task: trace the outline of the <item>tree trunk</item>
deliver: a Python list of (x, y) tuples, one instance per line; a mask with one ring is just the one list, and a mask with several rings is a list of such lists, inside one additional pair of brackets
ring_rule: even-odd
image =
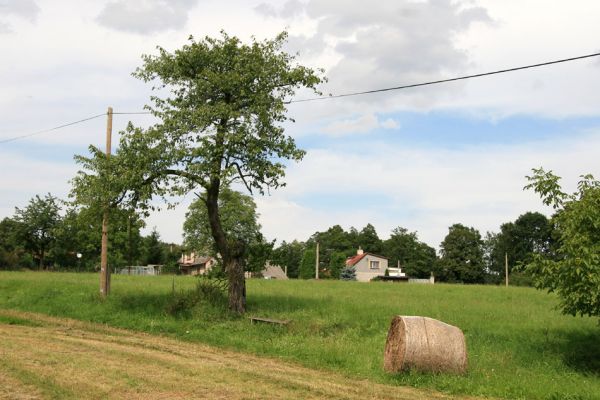
[(207, 189), (206, 203), (211, 233), (215, 241), (217, 249), (221, 256), (228, 279), (228, 286), (229, 309), (232, 311), (240, 314), (245, 312), (246, 300), (246, 294), (243, 259), (244, 249), (239, 243), (233, 243), (227, 239), (225, 232), (223, 231), (220, 219), (218, 200), (220, 184), (220, 180), (215, 178), (211, 181), (211, 185)]
[(241, 314), (245, 312), (246, 306), (246, 289), (244, 272), (243, 261), (237, 258), (232, 258), (225, 266), (229, 284), (228, 291), (229, 309), (234, 312)]

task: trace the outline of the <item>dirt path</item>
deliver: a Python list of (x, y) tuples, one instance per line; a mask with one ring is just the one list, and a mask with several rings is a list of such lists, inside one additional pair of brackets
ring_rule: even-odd
[(0, 316), (11, 323), (0, 323), (0, 399), (45, 399), (49, 398), (124, 399), (365, 399), (446, 399), (450, 397), (431, 392), (402, 387), (395, 387), (347, 378), (333, 373), (308, 369), (287, 362), (217, 349), (212, 347), (72, 320), (53, 318), (36, 314), (0, 310)]

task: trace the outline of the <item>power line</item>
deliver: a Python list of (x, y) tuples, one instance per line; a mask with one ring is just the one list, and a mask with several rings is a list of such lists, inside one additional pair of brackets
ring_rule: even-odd
[(146, 111), (142, 111), (138, 112), (114, 112), (111, 114), (116, 115), (145, 115), (152, 114), (152, 112)]
[(64, 124), (51, 128), (42, 130), (27, 134), (10, 138), (8, 139), (0, 140), (0, 144), (2, 144), (29, 137), (49, 132), (70, 126), (98, 118), (106, 115), (106, 113), (102, 113), (76, 121)]
[[(74, 125), (81, 123), (101, 117), (107, 115), (107, 112), (103, 113), (72, 122), (60, 125), (55, 127), (34, 132), (27, 134), (6, 139), (0, 140), (0, 144), (4, 144), (10, 142), (30, 137), (49, 132)], [(149, 112), (113, 112), (113, 114), (127, 115), (138, 114), (152, 114)]]
[(398, 86), (371, 90), (334, 95), (288, 101), (287, 104), (294, 103), (309, 102), (313, 101), (347, 97), (385, 92), (411, 88), (438, 84), (481, 77), (517, 71), (573, 61), (583, 59), (600, 56), (600, 52), (591, 54), (575, 57), (551, 61), (523, 66), (475, 74), (440, 80)]
[[(528, 69), (573, 61), (600, 56), (600, 52), (591, 54), (539, 63), (523, 66), (475, 74), (439, 80), (425, 82), (371, 90), (310, 98), (306, 99), (292, 100), (285, 102), (286, 104), (307, 102), (347, 97), (371, 94), (412, 88), (432, 85), (488, 76)], [(106, 115), (106, 112), (86, 118), (47, 129), (38, 131), (28, 134), (14, 137), (8, 139), (0, 140), (0, 144), (2, 144), (56, 130), (91, 120)], [(113, 112), (113, 114), (122, 115), (142, 115), (153, 114), (148, 111), (141, 111), (139, 112)]]

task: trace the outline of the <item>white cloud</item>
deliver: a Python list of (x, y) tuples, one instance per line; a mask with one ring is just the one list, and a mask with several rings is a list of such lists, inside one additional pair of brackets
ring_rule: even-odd
[(351, 134), (363, 134), (372, 132), (379, 128), (394, 130), (392, 129), (398, 129), (400, 125), (397, 121), (391, 118), (388, 118), (382, 121), (375, 114), (366, 114), (359, 117), (334, 121), (329, 124), (322, 129), (323, 132), (332, 136), (338, 137)]
[(159, 32), (171, 29), (178, 29), (183, 28), (188, 18), (189, 11), (197, 4), (197, 0), (117, 0), (107, 3), (96, 19), (101, 25), (121, 31), (145, 34)]
[(0, 0), (0, 17), (3, 17), (0, 21), (0, 34), (5, 33), (9, 33), (13, 31), (11, 24), (10, 23), (3, 21), (8, 18), (15, 17), (26, 20), (32, 23), (35, 22), (40, 11), (40, 9), (36, 2), (32, 0)]
[(75, 175), (76, 168), (73, 164), (39, 160), (27, 155), (12, 154), (0, 148), (0, 170), (2, 174), (0, 189), (0, 219), (12, 215), (15, 207), (21, 207), (26, 206), (29, 200), (37, 194), (43, 195), (48, 192), (57, 197), (65, 199), (69, 190), (68, 180)]
[(382, 128), (392, 130), (396, 130), (400, 128), (400, 123), (396, 120), (392, 118), (388, 118), (380, 122), (380, 124)]
[[(483, 234), (487, 231), (497, 231), (501, 223), (516, 219), (522, 213), (533, 210), (551, 212), (541, 202), (535, 193), (521, 190), (526, 183), (525, 177), (533, 167), (543, 166), (562, 176), (566, 190), (573, 191), (580, 174), (589, 172), (599, 176), (596, 150), (600, 144), (600, 132), (587, 135), (550, 141), (540, 141), (507, 145), (487, 145), (469, 146), (451, 150), (418, 147), (400, 144), (372, 143), (367, 146), (358, 146), (354, 151), (331, 149), (316, 149), (309, 152), (301, 164), (291, 166), (287, 175), (287, 187), (260, 201), (259, 207), (265, 232), (271, 237), (288, 240), (307, 238), (298, 234), (325, 228), (335, 224), (360, 227), (373, 222), (381, 236), (387, 236), (391, 229), (399, 225), (419, 232), (422, 239), (434, 246), (439, 245), (451, 224), (459, 222), (476, 227)], [(295, 199), (316, 199), (320, 196), (335, 196), (339, 201), (339, 207), (316, 206), (312, 208)], [(372, 204), (373, 196), (382, 196), (382, 203)], [(343, 207), (347, 201), (352, 201), (353, 207)]]

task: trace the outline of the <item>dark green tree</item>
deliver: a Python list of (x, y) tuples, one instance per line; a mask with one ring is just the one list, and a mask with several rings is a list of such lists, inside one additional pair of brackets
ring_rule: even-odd
[(600, 181), (595, 180), (592, 175), (582, 176), (576, 192), (569, 194), (563, 192), (559, 182), (560, 178), (549, 171), (540, 168), (533, 170), (532, 176), (527, 176), (529, 183), (525, 188), (533, 190), (540, 195), (544, 204), (552, 206), (556, 211), (552, 219), (556, 232), (557, 242), (555, 248), (556, 253), (553, 258), (540, 252), (534, 253), (531, 261), (525, 269), (534, 276), (535, 287), (557, 293), (561, 300), (561, 306), (563, 313), (574, 315), (600, 316)]
[(304, 242), (293, 241), (288, 243), (284, 241), (277, 247), (273, 251), (271, 260), (273, 264), (278, 265), (285, 269), (287, 266), (287, 273), (289, 278), (298, 278), (300, 266), (304, 252), (305, 246)]
[(19, 242), (22, 243), (25, 250), (30, 252), (33, 258), (37, 259), (39, 269), (45, 268), (45, 259), (56, 238), (56, 230), (61, 220), (59, 203), (58, 199), (50, 194), (48, 194), (43, 198), (37, 195), (29, 201), (29, 203), (24, 209), (15, 208), (14, 220), (18, 223), (16, 235)]
[(356, 281), (356, 272), (354, 267), (352, 266), (346, 266), (341, 270), (340, 275), (340, 279), (346, 281)]
[[(267, 242), (260, 231), (261, 227), (258, 221), (258, 214), (256, 210), (256, 205), (252, 197), (230, 189), (223, 186), (219, 199), (219, 209), (222, 228), (230, 239), (242, 244), (246, 250), (240, 261), (246, 271), (258, 272), (264, 269), (266, 262), (271, 256), (273, 243)], [(201, 253), (208, 254), (220, 259), (219, 249), (212, 235), (207, 209), (204, 203), (199, 199), (191, 204), (184, 223), (184, 242), (187, 247)], [(224, 264), (221, 258), (220, 265)]]
[(142, 257), (144, 265), (148, 265), (152, 264), (156, 265), (160, 265), (164, 264), (164, 258), (163, 245), (160, 239), (160, 235), (156, 229), (156, 227), (154, 227), (149, 235), (144, 238), (142, 247), (143, 251)]
[(315, 248), (309, 248), (304, 251), (302, 259), (300, 264), (299, 275), (299, 279), (311, 279), (315, 278), (315, 271), (316, 257)]
[(31, 267), (31, 265), (23, 265), (23, 249), (17, 238), (17, 232), (20, 224), (11, 218), (5, 217), (0, 223), (0, 269), (14, 269), (22, 266), (27, 267)]
[(328, 270), (330, 277), (334, 279), (339, 279), (341, 271), (345, 266), (345, 262), (347, 258), (346, 254), (338, 252), (333, 252), (330, 258)]
[(221, 255), (228, 279), (229, 309), (240, 313), (245, 311), (245, 285), (243, 260), (247, 250), (244, 244), (228, 236), (223, 228), (219, 208), (221, 188), (237, 181), (251, 191), (262, 193), (267, 189), (282, 186), (286, 160), (300, 161), (304, 154), (290, 137), (285, 135), (282, 125), (287, 119), (286, 104), (298, 88), (314, 89), (322, 80), (313, 70), (296, 64), (294, 57), (281, 50), (287, 35), (282, 33), (273, 40), (244, 44), (237, 38), (223, 33), (219, 39), (207, 37), (198, 41), (190, 37), (190, 43), (172, 53), (160, 47), (156, 56), (148, 55), (143, 57), (144, 65), (135, 72), (135, 76), (146, 82), (151, 82), (158, 91), (151, 98), (153, 104), (147, 107), (160, 122), (145, 130), (130, 125), (122, 135), (117, 157), (105, 167), (118, 168), (119, 183), (114, 186), (129, 190), (120, 197), (148, 207), (151, 196), (179, 195), (202, 189), (201, 200), (207, 209), (212, 236)]
[[(356, 248), (352, 242), (350, 235), (339, 225), (335, 225), (323, 232), (317, 232), (310, 237), (306, 244), (310, 246), (315, 246), (317, 241), (319, 242), (320, 263), (323, 273), (326, 270), (331, 263), (331, 258), (334, 253), (341, 253), (347, 256), (356, 253)], [(330, 273), (324, 273), (323, 276), (324, 277), (328, 277)]]
[(475, 283), (484, 283), (483, 241), (480, 234), (476, 229), (459, 224), (454, 224), (449, 229), (449, 233), (441, 244), (441, 258), (439, 264), (437, 276), (440, 280), (450, 282)]
[(383, 244), (383, 254), (390, 259), (390, 266), (394, 266), (399, 261), (403, 270), (408, 276), (418, 278), (428, 278), (435, 269), (437, 257), (434, 249), (426, 244), (418, 240), (417, 232), (409, 232), (406, 228), (398, 227), (392, 230), (391, 236)]
[(358, 245), (361, 246), (364, 251), (376, 254), (381, 254), (383, 250), (383, 243), (379, 237), (374, 226), (369, 223), (358, 233)]

